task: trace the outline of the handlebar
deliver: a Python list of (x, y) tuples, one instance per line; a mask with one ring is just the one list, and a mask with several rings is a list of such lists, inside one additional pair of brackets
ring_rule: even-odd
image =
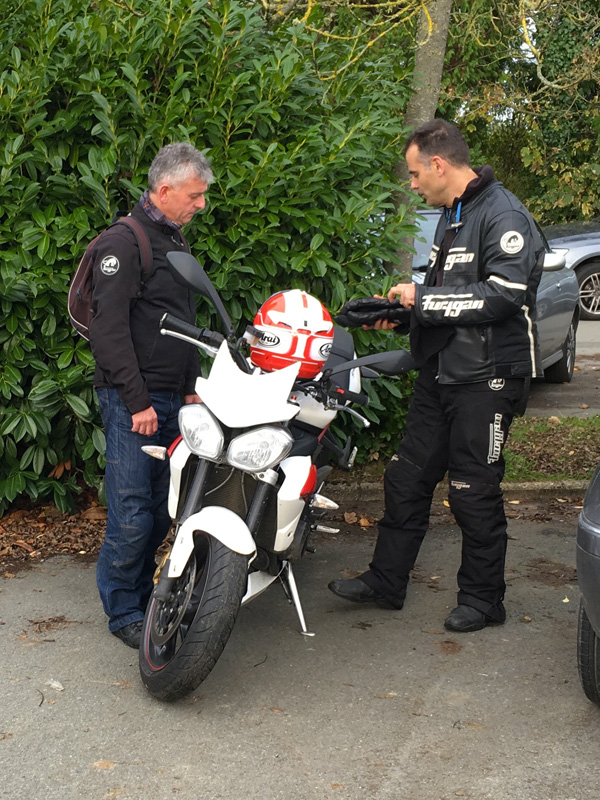
[(327, 394), (330, 398), (342, 401), (348, 401), (364, 406), (368, 405), (369, 399), (366, 395), (354, 392), (350, 390), (334, 386), (328, 390)]
[(224, 339), (223, 335), (206, 328), (199, 328), (176, 317), (166, 312), (161, 319), (159, 325), (161, 330), (170, 331), (190, 338), (216, 348), (220, 346)]

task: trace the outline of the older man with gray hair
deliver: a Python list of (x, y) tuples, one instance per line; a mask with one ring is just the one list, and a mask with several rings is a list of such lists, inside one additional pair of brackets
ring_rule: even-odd
[(140, 450), (143, 444), (169, 445), (178, 434), (178, 413), (181, 403), (199, 402), (194, 389), (198, 368), (196, 351), (184, 343), (159, 334), (159, 319), (167, 312), (195, 324), (195, 300), (193, 294), (174, 280), (165, 258), (169, 251), (190, 251), (181, 229), (205, 204), (205, 194), (214, 177), (206, 157), (189, 143), (172, 143), (159, 150), (148, 172), (148, 187), (126, 221), (112, 226), (99, 238), (94, 250), (92, 312), (90, 342), (96, 363), (94, 385), (97, 393), (106, 436), (106, 467), (105, 482), (108, 511), (106, 533), (97, 564), (97, 584), (110, 631), (130, 647), (139, 647), (143, 618), (152, 589), (155, 553), (171, 526), (167, 506), (169, 473), (168, 464), (148, 457)]

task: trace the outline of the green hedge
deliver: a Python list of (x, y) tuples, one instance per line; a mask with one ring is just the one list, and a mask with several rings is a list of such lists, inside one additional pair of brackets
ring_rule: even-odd
[[(0, 513), (16, 498), (50, 496), (61, 509), (68, 509), (81, 482), (101, 488), (105, 444), (92, 388), (93, 362), (88, 346), (69, 326), (66, 303), (69, 280), (88, 240), (105, 227), (116, 211), (130, 209), (144, 189), (148, 166), (160, 146), (171, 141), (189, 140), (209, 154), (216, 177), (206, 210), (186, 230), (195, 254), (210, 274), (235, 321), (250, 320), (265, 297), (279, 288), (304, 287), (334, 311), (350, 296), (382, 289), (382, 262), (393, 257), (409, 227), (401, 213), (391, 214), (392, 166), (400, 153), (404, 132), (400, 124), (408, 86), (396, 80), (386, 56), (348, 66), (350, 45), (343, 41), (327, 42), (298, 26), (267, 29), (255, 5), (201, 0), (144, 1), (133, 6), (80, 0), (6, 0), (4, 7), (4, 46), (0, 54), (0, 349)], [(363, 458), (392, 444), (402, 426), (410, 380), (383, 380), (368, 389), (373, 399), (368, 414), (377, 425), (359, 436)], [(358, 333), (359, 352), (395, 345), (382, 335)], [(200, 304), (200, 318), (208, 324), (209, 311)]]

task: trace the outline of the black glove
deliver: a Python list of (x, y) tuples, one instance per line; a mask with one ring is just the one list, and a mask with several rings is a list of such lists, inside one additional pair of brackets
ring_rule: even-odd
[(373, 326), (377, 320), (384, 319), (394, 323), (398, 326), (408, 328), (410, 317), (410, 310), (400, 305), (398, 300), (391, 302), (385, 298), (366, 297), (348, 301), (334, 318), (335, 322), (344, 327), (360, 327), (364, 325)]

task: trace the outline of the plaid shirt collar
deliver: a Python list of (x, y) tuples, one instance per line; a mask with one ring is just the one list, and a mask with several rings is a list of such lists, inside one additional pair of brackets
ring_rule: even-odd
[(149, 190), (146, 188), (140, 200), (143, 209), (150, 219), (160, 224), (166, 225), (176, 230), (180, 230), (183, 226), (167, 218), (155, 205), (150, 199)]

